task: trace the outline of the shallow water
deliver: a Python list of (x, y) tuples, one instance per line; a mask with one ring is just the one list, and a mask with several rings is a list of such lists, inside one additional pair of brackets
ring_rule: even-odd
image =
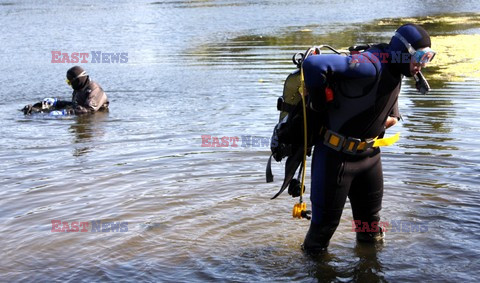
[[(194, 1), (120, 2), (75, 4), (52, 1), (45, 4), (32, 4), (27, 1), (0, 4), (0, 49), (3, 59), (0, 65), (0, 186), (0, 241), (2, 248), (0, 263), (0, 281), (93, 281), (126, 280), (165, 281), (380, 281), (478, 281), (480, 248), (479, 133), (480, 82), (473, 78), (458, 82), (432, 81), (433, 91), (427, 96), (418, 95), (406, 79), (401, 95), (400, 106), (404, 121), (395, 128), (403, 135), (397, 145), (384, 149), (385, 192), (382, 218), (388, 222), (402, 221), (419, 225), (423, 231), (387, 232), (387, 243), (377, 247), (356, 245), (351, 227), (351, 211), (348, 203), (328, 253), (318, 258), (310, 258), (301, 252), (300, 247), (309, 224), (306, 220), (292, 220), (289, 213), (295, 201), (285, 194), (275, 201), (268, 200), (279, 187), (283, 166), (274, 163), (275, 184), (265, 184), (264, 171), (270, 148), (266, 146), (242, 146), (246, 137), (269, 138), (278, 114), (274, 107), (285, 77), (293, 68), (289, 58), (310, 45), (324, 43), (345, 47), (353, 41), (364, 42), (387, 40), (390, 32), (402, 20), (384, 20), (393, 17), (421, 17), (446, 13), (480, 12), (478, 1), (421, 1), (379, 1), (377, 12), (373, 13), (367, 3), (348, 1), (339, 4), (314, 1), (225, 1)], [(69, 97), (70, 91), (64, 81), (64, 73), (72, 64), (51, 64), (51, 50), (67, 52), (128, 52), (128, 64), (84, 64), (91, 76), (103, 86), (111, 100), (111, 111), (87, 117), (55, 118), (45, 116), (25, 117), (17, 109), (48, 96)], [(52, 220), (90, 222), (89, 232), (52, 233)], [(237, 138), (239, 147), (202, 147), (202, 135)], [(91, 232), (93, 220), (128, 223), (126, 232)], [(457, 27), (454, 32), (469, 33), (473, 27)], [(378, 18), (388, 22), (385, 26), (377, 27)], [(430, 26), (440, 33), (441, 26)]]

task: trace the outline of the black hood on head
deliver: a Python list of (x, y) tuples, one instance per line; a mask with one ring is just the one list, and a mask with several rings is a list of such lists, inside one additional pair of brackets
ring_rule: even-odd
[(78, 66), (74, 66), (68, 70), (66, 75), (68, 80), (71, 82), (71, 85), (74, 90), (79, 90), (85, 87), (85, 86), (89, 81), (89, 77), (85, 70), (82, 67)]
[[(410, 64), (411, 56), (408, 51), (405, 45), (397, 36), (393, 36), (389, 44), (390, 50), (391, 61), (393, 69), (406, 76), (411, 78), (410, 69)], [(426, 30), (420, 26), (413, 24), (409, 23), (401, 26), (395, 31), (406, 39), (414, 49), (417, 49), (427, 47), (431, 47), (431, 42), (430, 37)], [(406, 58), (409, 60), (402, 60)]]

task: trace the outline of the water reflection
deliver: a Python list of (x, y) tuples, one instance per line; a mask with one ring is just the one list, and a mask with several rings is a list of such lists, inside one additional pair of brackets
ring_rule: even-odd
[(308, 269), (310, 269), (309, 273), (320, 282), (333, 282), (340, 277), (348, 276), (337, 267), (335, 266), (335, 262), (341, 261), (332, 254), (328, 252), (314, 256), (310, 256), (312, 262)]
[[(477, 46), (480, 42), (480, 35), (474, 34), (462, 34), (480, 28), (480, 18), (478, 13), (465, 13), (461, 14), (444, 14), (414, 18), (387, 18), (355, 25), (338, 24), (325, 26), (325, 25), (292, 26), (284, 28), (274, 35), (253, 34), (241, 35), (231, 39), (227, 42), (218, 42), (197, 47), (189, 52), (201, 61), (216, 64), (222, 64), (234, 62), (248, 63), (255, 59), (259, 64), (274, 61), (278, 64), (290, 64), (288, 57), (313, 45), (328, 44), (339, 49), (344, 49), (355, 44), (389, 42), (394, 30), (403, 24), (410, 22), (422, 25), (432, 35), (432, 46), (437, 51), (437, 55), (426, 71), (427, 77), (432, 87), (443, 87), (446, 81), (462, 81), (467, 77), (480, 77), (478, 70), (480, 61), (476, 53), (472, 51), (472, 46)], [(292, 52), (290, 56), (285, 56), (285, 51)]]
[(383, 249), (383, 243), (376, 243), (374, 244), (357, 242), (357, 243), (354, 249), (354, 254), (358, 257), (358, 261), (355, 265), (353, 274), (353, 282), (385, 282), (383, 267), (382, 263), (378, 260), (378, 253)]
[(86, 154), (90, 152), (92, 147), (91, 143), (94, 139), (102, 136), (105, 134), (104, 123), (107, 119), (109, 114), (108, 111), (100, 111), (95, 113), (86, 115), (81, 115), (76, 117), (75, 122), (70, 127), (70, 131), (74, 136), (73, 144), (74, 142), (74, 149), (73, 156), (78, 157)]
[(308, 268), (310, 274), (320, 282), (333, 282), (342, 281), (365, 282), (386, 282), (382, 263), (378, 260), (378, 255), (381, 251), (383, 247), (384, 243), (361, 243), (357, 242), (355, 248), (354, 246), (353, 251), (349, 250), (350, 254), (354, 254), (354, 258), (345, 259), (343, 255), (339, 257), (327, 251), (325, 253), (314, 256), (310, 256), (311, 262)]
[(455, 138), (448, 134), (452, 132), (452, 128), (453, 121), (457, 115), (454, 101), (443, 95), (438, 95), (434, 89), (429, 95), (421, 96), (410, 91), (407, 92), (407, 96), (410, 97), (410, 104), (405, 116), (405, 122), (401, 125), (408, 129), (409, 134), (408, 139), (415, 142), (405, 147), (414, 147), (420, 149), (427, 149), (447, 151), (458, 150), (455, 144)]

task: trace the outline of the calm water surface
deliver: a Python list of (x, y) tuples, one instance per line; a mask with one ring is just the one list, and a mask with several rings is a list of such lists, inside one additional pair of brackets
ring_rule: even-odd
[[(358, 42), (387, 40), (395, 26), (375, 29), (377, 19), (396, 17), (419, 17), (444, 13), (480, 12), (479, 1), (377, 1), (374, 9), (365, 1), (342, 1), (338, 3), (323, 1), (224, 1), (159, 1), (63, 3), (57, 0), (35, 5), (27, 1), (0, 2), (0, 122), (0, 246), (0, 281), (115, 281), (283, 281), (478, 281), (480, 245), (479, 138), (480, 81), (471, 79), (460, 82), (433, 81), (431, 95), (421, 97), (406, 80), (399, 100), (404, 121), (395, 128), (403, 134), (399, 143), (384, 150), (385, 195), (382, 216), (384, 221), (407, 221), (429, 228), (426, 232), (387, 232), (387, 243), (376, 247), (356, 245), (351, 227), (351, 211), (348, 203), (327, 255), (316, 258), (307, 257), (300, 250), (309, 222), (291, 219), (290, 214), (294, 201), (286, 194), (274, 201), (269, 200), (279, 187), (283, 166), (274, 164), (275, 184), (264, 184), (265, 165), (269, 154), (269, 147), (240, 147), (214, 148), (202, 147), (202, 135), (237, 137), (247, 135), (269, 138), (278, 114), (274, 107), (286, 76), (294, 67), (289, 62), (292, 55), (314, 44), (329, 43), (342, 47)], [(71, 64), (51, 64), (51, 50), (66, 52), (128, 52), (128, 64), (84, 64), (91, 76), (103, 86), (111, 101), (111, 113), (59, 119), (42, 116), (26, 117), (18, 110), (24, 105), (51, 96), (69, 98), (70, 92), (63, 76)], [(51, 233), (52, 220), (77, 221), (128, 222), (128, 232)]]

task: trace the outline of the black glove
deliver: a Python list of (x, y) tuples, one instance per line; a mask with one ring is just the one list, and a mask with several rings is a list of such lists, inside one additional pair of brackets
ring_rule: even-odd
[(75, 114), (79, 115), (88, 113), (89, 112), (87, 108), (83, 107), (84, 106), (77, 105), (75, 108)]

